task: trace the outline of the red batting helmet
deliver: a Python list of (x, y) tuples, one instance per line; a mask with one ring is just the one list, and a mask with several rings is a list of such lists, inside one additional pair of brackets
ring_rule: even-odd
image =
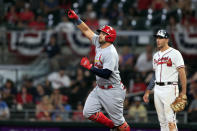
[(113, 42), (115, 41), (116, 37), (116, 30), (110, 26), (104, 25), (106, 26), (101, 27), (103, 28), (96, 31), (100, 33), (101, 31), (106, 33), (109, 34), (105, 36), (105, 41), (110, 42), (114, 43)]

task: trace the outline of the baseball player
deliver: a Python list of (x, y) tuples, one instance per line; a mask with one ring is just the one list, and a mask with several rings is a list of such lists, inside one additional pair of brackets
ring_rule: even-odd
[[(149, 95), (152, 88), (154, 87), (154, 102), (158, 117), (160, 124), (161, 131), (175, 131), (177, 130), (175, 113), (174, 112), (170, 106), (171, 103), (175, 100), (178, 95), (186, 95), (186, 76), (184, 62), (181, 53), (177, 50), (173, 48), (168, 46), (169, 39), (169, 35), (166, 30), (159, 30), (155, 36), (158, 50), (159, 51), (155, 53), (153, 57), (153, 68), (155, 72), (151, 81), (148, 86), (143, 98), (146, 103), (148, 103), (149, 99)], [(182, 87), (182, 90), (180, 94), (177, 93), (179, 93), (178, 88), (178, 75), (179, 75)]]
[[(95, 74), (96, 74), (96, 79), (97, 85), (89, 95), (85, 103), (83, 111), (83, 115), (87, 118), (91, 120), (102, 124), (112, 129), (120, 131), (130, 131), (130, 128), (125, 119), (123, 115), (123, 104), (126, 94), (126, 90), (124, 86), (121, 82), (121, 79), (119, 73), (118, 67), (119, 59), (118, 54), (113, 44), (116, 38), (116, 30), (111, 27), (106, 25), (102, 29), (98, 30), (99, 34), (100, 35), (96, 35), (78, 16), (71, 8), (68, 12), (68, 17), (74, 20), (78, 27), (82, 32), (96, 47), (96, 54), (94, 62), (94, 65), (90, 63), (87, 57), (82, 57), (80, 64), (81, 65), (89, 70)], [(110, 119), (105, 116), (101, 111), (102, 107), (104, 108), (108, 115), (109, 115)]]

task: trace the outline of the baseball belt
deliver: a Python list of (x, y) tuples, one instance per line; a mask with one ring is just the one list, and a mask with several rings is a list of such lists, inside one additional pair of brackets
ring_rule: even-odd
[(179, 83), (177, 82), (155, 82), (157, 86), (158, 85), (160, 86), (171, 85), (177, 85)]

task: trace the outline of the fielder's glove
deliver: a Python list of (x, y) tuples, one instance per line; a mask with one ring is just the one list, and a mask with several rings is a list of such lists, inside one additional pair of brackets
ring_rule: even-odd
[(185, 95), (179, 95), (171, 105), (170, 105), (172, 109), (174, 112), (178, 112), (183, 111), (187, 103), (187, 96)]

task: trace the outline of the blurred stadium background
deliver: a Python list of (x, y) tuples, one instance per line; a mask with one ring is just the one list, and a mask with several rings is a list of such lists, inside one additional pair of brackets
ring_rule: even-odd
[(82, 111), (85, 100), (88, 94), (95, 87), (95, 76), (90, 72), (80, 67), (79, 64), (81, 56), (88, 56), (93, 61), (95, 52), (94, 47), (89, 42), (65, 15), (65, 10), (72, 7), (80, 16), (83, 21), (94, 31), (104, 25), (111, 25), (117, 30), (118, 36), (115, 45), (120, 56), (120, 73), (124, 84), (126, 85), (128, 94), (125, 103), (124, 114), (131, 127), (137, 130), (158, 131), (159, 127), (157, 116), (154, 108), (153, 95), (150, 96), (150, 103), (146, 104), (141, 100), (145, 89), (150, 80), (152, 73), (152, 55), (156, 51), (154, 38), (152, 36), (156, 30), (163, 28), (168, 30), (171, 36), (170, 45), (179, 50), (183, 55), (185, 61), (188, 81), (187, 85), (188, 104), (185, 110), (177, 114), (178, 126), (181, 130), (197, 130), (197, 36), (197, 0), (0, 0), (0, 103), (0, 131), (16, 131), (25, 130), (38, 131), (51, 130), (55, 131), (66, 130), (72, 131), (79, 130), (107, 130), (107, 128), (84, 119), (82, 115)]

